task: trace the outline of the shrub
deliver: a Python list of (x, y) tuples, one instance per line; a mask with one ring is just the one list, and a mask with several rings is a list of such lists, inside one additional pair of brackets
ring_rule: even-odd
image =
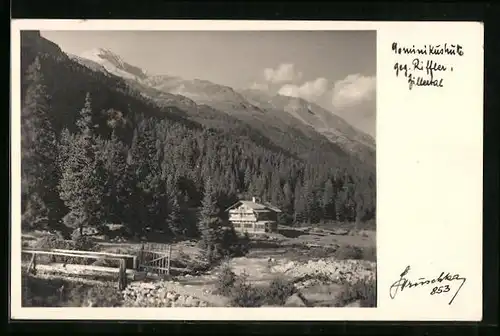
[(22, 303), (23, 307), (87, 307), (91, 305), (94, 307), (116, 307), (122, 304), (123, 298), (121, 293), (114, 284), (108, 283), (98, 284), (100, 285), (89, 284), (57, 278), (44, 279), (27, 275), (23, 275), (22, 280)]
[(216, 284), (216, 291), (218, 294), (226, 296), (231, 294), (231, 292), (234, 287), (237, 278), (234, 272), (233, 272), (228, 264), (226, 264), (222, 267), (221, 271), (218, 276)]
[(376, 248), (374, 247), (368, 247), (364, 249), (363, 250), (362, 260), (373, 261), (377, 261), (376, 254)]
[(287, 299), (291, 296), (296, 293), (296, 289), (293, 282), (287, 280), (281, 277), (277, 277), (272, 280), (267, 291), (265, 298), (265, 303), (272, 305), (280, 305), (278, 306), (284, 305)]
[(123, 296), (121, 292), (117, 289), (116, 285), (112, 284), (104, 284), (102, 285), (94, 286), (89, 289), (86, 294), (84, 304), (94, 307), (120, 307), (123, 303)]
[(63, 249), (73, 249), (73, 245), (71, 241), (67, 241), (56, 235), (47, 235), (42, 237), (41, 237), (33, 243), (33, 248), (37, 250)]
[[(54, 249), (73, 250), (84, 250), (91, 251), (96, 249), (96, 245), (91, 237), (85, 236), (73, 237), (73, 240), (64, 240), (61, 236), (55, 235), (47, 235), (40, 238), (32, 244), (32, 248), (36, 250), (50, 250)], [(90, 264), (94, 262), (94, 260), (87, 259), (79, 257), (59, 256), (48, 256), (42, 255), (37, 257), (37, 262), (44, 263), (50, 262), (63, 263)]]
[(233, 227), (223, 227), (215, 232), (216, 237), (210, 245), (203, 239), (199, 242), (199, 246), (204, 252), (204, 258), (208, 264), (212, 267), (219, 265), (222, 259), (232, 257), (240, 257), (245, 255), (249, 251), (250, 241), (248, 235), (241, 237), (239, 237)]
[(22, 307), (56, 307), (61, 301), (61, 296), (57, 290), (62, 286), (63, 282), (62, 280), (57, 282), (51, 281), (47, 279), (41, 279), (33, 277), (29, 275), (23, 274), (21, 282), (22, 288)]
[(331, 277), (323, 273), (312, 273), (314, 274), (307, 273), (309, 274), (304, 274), (304, 275), (294, 279), (294, 283), (298, 283), (303, 282), (310, 280), (314, 280), (320, 283), (324, 283), (327, 284), (332, 282), (332, 281)]
[(94, 251), (96, 247), (96, 244), (92, 237), (90, 237), (86, 235), (78, 235), (80, 236), (75, 236), (72, 238), (73, 242), (73, 245), (75, 250), (88, 251)]
[[(45, 250), (60, 249), (73, 250), (74, 248), (72, 241), (67, 241), (56, 235), (47, 235), (40, 238), (33, 243), (32, 248), (35, 250)], [(40, 263), (54, 262), (63, 263), (67, 263), (73, 259), (70, 257), (62, 256), (58, 256), (39, 255), (37, 258), (37, 262)]]
[(258, 307), (262, 305), (265, 299), (265, 291), (260, 288), (251, 286), (246, 280), (242, 280), (240, 279), (231, 290), (231, 296), (230, 301), (232, 306), (241, 307)]
[(178, 259), (183, 260), (183, 261), (190, 260), (190, 255), (185, 252), (184, 251), (181, 246), (180, 248), (179, 246), (178, 253)]
[(335, 252), (335, 257), (340, 260), (353, 259), (358, 260), (363, 259), (363, 251), (360, 247), (349, 245), (341, 245)]
[(340, 307), (346, 306), (348, 304), (359, 300), (362, 307), (376, 307), (377, 303), (376, 287), (376, 283), (375, 279), (371, 278), (358, 279), (359, 280), (352, 284), (345, 284), (343, 289), (338, 298), (337, 306)]
[(245, 273), (241, 276), (236, 278), (234, 284), (230, 290), (230, 301), (233, 306), (242, 307), (259, 307), (265, 304), (276, 306), (282, 306), (290, 296), (296, 293), (296, 289), (293, 283), (281, 277), (275, 277), (268, 286), (253, 286), (248, 283)]
[(246, 255), (249, 252), (250, 248), (251, 240), (249, 236), (248, 232), (244, 232), (243, 236), (239, 239), (239, 254), (242, 256)]
[(248, 233), (241, 237), (240, 238), (232, 226), (222, 231), (221, 243), (219, 245), (219, 250), (221, 255), (225, 257), (238, 257), (246, 255), (248, 253), (250, 240)]

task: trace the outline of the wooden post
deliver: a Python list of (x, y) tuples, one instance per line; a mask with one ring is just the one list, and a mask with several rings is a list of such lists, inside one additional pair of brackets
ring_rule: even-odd
[[(159, 274), (166, 274), (165, 270), (163, 270), (166, 266), (166, 262), (165, 258), (161, 258), (163, 259), (160, 259), (158, 264), (157, 266), (161, 268), (159, 271)], [(164, 254), (164, 248), (159, 255), (159, 256), (163, 256)]]
[(118, 286), (119, 290), (123, 290), (125, 289), (127, 285), (126, 268), (126, 263), (125, 259), (120, 259), (120, 263), (118, 281)]
[[(170, 255), (169, 255), (169, 259), (167, 259), (167, 260), (163, 259), (163, 268), (167, 268), (168, 268), (168, 265), (169, 261), (167, 261), (170, 259)], [(163, 274), (167, 274), (167, 276), (170, 272), (167, 270), (165, 271), (164, 269)], [(167, 251), (171, 250), (170, 249), (170, 245), (167, 246)], [(163, 247), (163, 251), (165, 252), (165, 244)]]
[(133, 258), (133, 269), (137, 271), (138, 269), (138, 258), (139, 257), (135, 256)]
[(142, 265), (144, 264), (144, 243), (142, 243), (140, 252), (139, 253), (139, 271), (141, 266)]
[(37, 263), (36, 259), (37, 261), (36, 253), (34, 253), (33, 256), (32, 270), (32, 274), (36, 275), (36, 261)]
[(170, 275), (170, 270), (171, 256), (172, 248), (171, 250), (171, 245), (168, 245), (168, 250), (167, 267), (167, 275)]
[(36, 254), (34, 253), (33, 252), (32, 257), (28, 266), (26, 273), (29, 274), (31, 271), (32, 265), (33, 265)]

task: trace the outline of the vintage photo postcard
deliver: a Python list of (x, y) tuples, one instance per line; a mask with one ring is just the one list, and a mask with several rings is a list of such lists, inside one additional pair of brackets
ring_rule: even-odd
[(12, 319), (308, 320), (479, 321), (482, 316), (482, 221), (483, 25), (475, 22), (402, 22), (198, 21), (14, 20), (12, 24), (11, 215), (10, 313)]

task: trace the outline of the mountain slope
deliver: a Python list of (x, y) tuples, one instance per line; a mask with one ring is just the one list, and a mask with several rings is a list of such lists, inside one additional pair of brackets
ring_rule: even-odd
[(270, 95), (262, 91), (250, 89), (241, 92), (255, 105), (266, 110), (275, 110), (284, 111), (288, 113), (305, 124), (310, 126), (330, 140), (334, 143), (340, 144), (344, 149), (356, 153), (362, 157), (369, 157), (371, 161), (375, 159), (375, 142), (372, 137), (356, 129), (344, 120), (318, 105), (300, 98), (280, 95)]
[(147, 78), (147, 74), (141, 69), (130, 64), (126, 62), (119, 56), (108, 49), (100, 48), (90, 50), (83, 53), (80, 57), (86, 59), (91, 60), (100, 64), (108, 71), (111, 73), (121, 77), (135, 79), (142, 79)]
[[(231, 88), (206, 81), (198, 80), (191, 81), (168, 77), (165, 82), (163, 75), (161, 80), (156, 76), (154, 88), (162, 92), (185, 96), (192, 100), (199, 106), (209, 106), (213, 115), (222, 113), (243, 122), (266, 136), (275, 144), (302, 157), (313, 156), (319, 151), (327, 156), (332, 155), (341, 160), (350, 160), (350, 153), (336, 143), (331, 142), (312, 127), (300, 121), (295, 116), (278, 109), (263, 109), (251, 103), (245, 96)], [(141, 82), (146, 86), (152, 87), (152, 83), (148, 79)]]
[[(204, 190), (204, 183), (209, 180), (216, 188), (216, 200), (219, 208), (224, 209), (240, 197), (259, 196), (283, 207), (288, 219), (299, 221), (328, 219), (345, 220), (369, 220), (375, 217), (375, 171), (373, 166), (356, 158), (303, 123), (296, 127), (293, 115), (276, 110), (267, 111), (252, 104), (241, 94), (225, 91), (218, 96), (223, 103), (226, 96), (242, 97), (249, 108), (246, 113), (238, 107), (228, 112), (200, 103), (183, 96), (161, 91), (133, 78), (126, 79), (111, 73), (105, 66), (97, 66), (91, 61), (65, 55), (58, 46), (43, 38), (36, 32), (21, 33), (21, 87), (24, 93), (31, 82), (25, 72), (27, 68), (38, 57), (46, 93), (50, 96), (48, 113), (59, 138), (65, 128), (74, 133), (78, 131), (75, 125), (88, 93), (91, 99), (91, 113), (97, 143), (110, 142), (112, 130), (129, 154), (136, 153), (134, 162), (157, 167), (161, 174), (155, 181), (162, 183), (170, 177), (177, 179), (185, 208), (199, 207)], [(133, 208), (129, 220), (137, 224), (134, 214), (140, 213), (140, 201), (132, 199), (126, 203)], [(329, 203), (323, 211), (317, 211), (319, 199), (325, 200), (324, 190), (337, 191), (326, 195)], [(148, 143), (142, 147), (148, 152), (132, 151), (139, 140)], [(131, 179), (131, 184), (147, 183), (140, 174)], [(260, 120), (253, 117), (259, 114), (268, 116)], [(159, 217), (158, 225), (164, 225), (164, 217)], [(110, 164), (112, 170), (115, 163), (112, 158)], [(111, 203), (118, 198), (109, 196)], [(279, 120), (290, 120), (289, 125)], [(272, 118), (282, 118), (271, 123)], [(152, 209), (163, 208), (155, 205)]]
[[(132, 79), (130, 75), (122, 79), (143, 96), (153, 101), (160, 106), (169, 109), (173, 107), (185, 117), (198, 122), (204, 125), (228, 132), (238, 136), (246, 136), (269, 148), (279, 148), (292, 155), (306, 159), (310, 157), (316, 160), (320, 159), (326, 161), (342, 161), (347, 165), (356, 164), (357, 160), (336, 144), (331, 142), (309, 126), (297, 121), (293, 116), (276, 110), (268, 113), (252, 104), (241, 94), (231, 88), (222, 86), (201, 80), (188, 81), (177, 77), (167, 76), (151, 76), (142, 80)], [(109, 74), (110, 72), (93, 60), (82, 61), (79, 57), (72, 57), (82, 64), (93, 69), (99, 69)]]
[(251, 99), (251, 102), (259, 106), (265, 106), (278, 109), (283, 110), (295, 116), (303, 122), (312, 126), (316, 129), (323, 131), (330, 130), (333, 132), (340, 133), (352, 140), (360, 143), (372, 149), (375, 149), (375, 142), (372, 137), (355, 128), (340, 117), (316, 104), (301, 98), (279, 95), (272, 96), (262, 91), (251, 89), (241, 91), (244, 95)]
[(374, 161), (375, 142), (371, 137), (356, 129), (339, 117), (319, 106), (300, 98), (288, 97), (280, 95), (270, 96), (263, 92), (258, 92), (254, 90), (244, 90), (238, 92), (231, 88), (206, 81), (196, 80), (184, 80), (178, 77), (162, 76), (156, 76), (152, 79), (148, 78), (142, 82), (164, 92), (168, 92), (186, 96), (200, 104), (206, 104), (218, 110), (227, 112), (245, 121), (260, 121), (264, 123), (270, 123), (276, 126), (280, 124), (295, 128), (310, 137), (316, 137), (307, 126), (311, 128), (331, 141), (346, 150), (357, 154), (362, 158)]

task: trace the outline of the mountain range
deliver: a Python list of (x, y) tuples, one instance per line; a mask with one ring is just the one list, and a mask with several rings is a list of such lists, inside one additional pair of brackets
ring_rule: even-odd
[[(206, 195), (214, 198), (218, 209), (225, 209), (239, 199), (257, 196), (285, 209), (283, 223), (317, 222), (321, 220), (352, 221), (368, 221), (375, 218), (376, 196), (375, 140), (333, 113), (307, 100), (250, 89), (240, 90), (201, 79), (188, 79), (162, 74), (152, 74), (126, 61), (110, 50), (96, 49), (77, 55), (67, 54), (56, 44), (46, 39), (37, 31), (24, 31), (21, 35), (21, 123), (27, 138), (32, 132), (38, 111), (46, 118), (47, 134), (56, 137), (57, 166), (66, 171), (68, 167), (62, 165), (66, 153), (81, 154), (80, 149), (72, 152), (73, 140), (81, 133), (82, 115), (87, 115), (85, 121), (91, 131), (94, 151), (89, 156), (98, 154), (104, 159), (105, 173), (111, 176), (105, 188), (114, 196), (105, 197), (96, 191), (96, 202), (106, 201), (104, 221), (130, 221), (130, 225), (138, 225), (136, 215), (141, 214), (144, 223), (153, 221), (159, 225), (164, 225), (166, 213), (150, 209), (171, 209), (160, 205), (177, 199), (185, 212), (194, 216)], [(115, 190), (117, 186), (125, 186), (135, 192), (128, 192), (125, 199), (119, 202), (121, 191)], [(146, 197), (154, 196), (144, 209), (135, 197)], [(33, 177), (23, 174), (23, 183), (28, 186)], [(74, 176), (67, 173), (57, 181), (66, 186), (64, 176)], [(30, 190), (24, 189), (23, 198), (29, 197)], [(24, 150), (22, 156), (29, 159), (29, 151)], [(152, 213), (146, 217), (145, 208)], [(162, 190), (174, 193), (177, 197), (168, 194)], [(152, 183), (156, 189), (151, 193)]]
[(272, 139), (282, 134), (269, 134), (279, 132), (275, 129), (270, 129), (270, 125), (282, 131), (287, 131), (299, 132), (313, 139), (325, 138), (345, 151), (356, 156), (368, 164), (374, 164), (375, 158), (375, 142), (373, 138), (352, 126), (340, 117), (318, 105), (300, 98), (281, 95), (271, 95), (264, 91), (252, 89), (236, 90), (227, 86), (200, 79), (189, 80), (174, 76), (153, 74), (149, 74), (144, 70), (128, 63), (110, 49), (97, 48), (78, 55), (68, 55), (74, 60), (94, 70), (123, 78), (130, 85), (136, 88), (145, 96), (152, 99), (165, 106), (171, 105), (180, 108), (200, 120), (201, 109), (211, 108), (212, 114), (217, 112), (223, 113), (253, 126), (259, 130), (267, 130), (266, 135)]
[[(188, 79), (162, 74), (150, 74), (144, 70), (128, 63), (113, 51), (101, 48), (90, 50), (79, 55), (65, 54), (58, 45), (42, 37), (39, 32), (24, 32), (22, 38), (22, 67), (24, 70), (37, 54), (47, 59), (57, 60), (58, 66), (64, 62), (66, 70), (82, 72), (81, 68), (76, 69), (77, 65), (85, 67), (89, 71), (87, 87), (95, 89), (97, 84), (101, 91), (107, 89), (112, 97), (119, 91), (128, 96), (133, 96), (149, 106), (152, 103), (163, 112), (155, 112), (166, 118), (182, 119), (235, 134), (239, 137), (246, 136), (269, 147), (282, 149), (299, 158), (332, 155), (342, 160), (374, 168), (375, 164), (375, 140), (370, 136), (357, 129), (340, 117), (318, 105), (300, 98), (279, 95), (272, 95), (264, 91), (252, 89), (239, 90), (202, 79)], [(69, 83), (55, 91), (57, 97), (62, 89), (66, 91), (83, 89), (76, 83)], [(73, 116), (63, 115), (61, 120), (54, 120), (61, 125), (71, 123)], [(58, 73), (46, 73), (48, 80), (54, 82), (58, 80)], [(108, 95), (100, 97), (104, 103), (112, 98)], [(131, 109), (129, 105), (121, 107), (121, 111)], [(70, 99), (68, 95), (61, 95), (61, 100)]]

